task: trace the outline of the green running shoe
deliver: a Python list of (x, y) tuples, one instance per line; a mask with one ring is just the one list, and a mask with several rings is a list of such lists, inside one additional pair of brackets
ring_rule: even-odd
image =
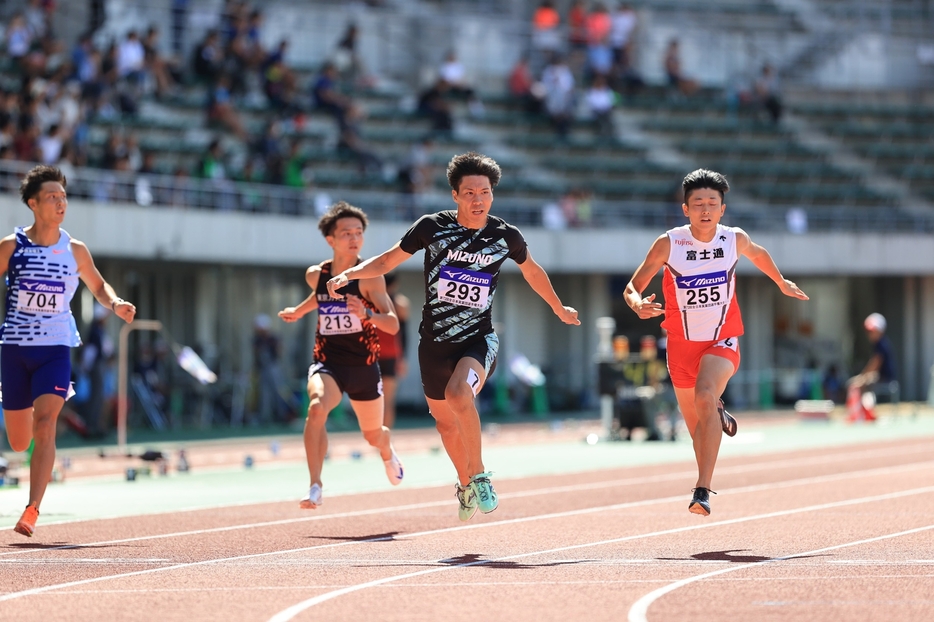
[(456, 491), (455, 495), (458, 500), (460, 505), (459, 510), (459, 517), (461, 521), (468, 521), (476, 512), (478, 508), (476, 495), (472, 485), (468, 485), (463, 487), (457, 482), (455, 486)]
[(498, 506), (498, 498), (489, 478), (492, 472), (485, 472), (474, 475), (471, 479), (471, 486), (475, 492), (478, 506), (480, 511), (485, 514), (494, 511)]

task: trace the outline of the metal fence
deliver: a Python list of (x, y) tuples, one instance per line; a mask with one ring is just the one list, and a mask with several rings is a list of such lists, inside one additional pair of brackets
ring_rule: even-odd
[[(416, 196), (391, 190), (377, 191), (340, 187), (298, 189), (284, 186), (162, 175), (130, 173), (88, 168), (67, 169), (69, 197), (91, 201), (198, 209), (231, 213), (236, 212), (317, 218), (333, 202), (344, 200), (364, 208), (373, 221), (410, 222), (423, 214), (451, 208), (450, 194), (440, 192)], [(759, 232), (795, 232), (934, 233), (934, 214), (908, 212), (892, 208), (843, 206), (807, 207), (770, 205), (766, 208), (750, 209), (733, 201), (724, 220), (725, 224)], [(664, 228), (684, 224), (680, 206), (672, 202), (613, 201), (593, 200), (590, 205), (590, 220), (577, 226), (583, 228)], [(519, 226), (551, 226), (546, 214), (560, 197), (549, 200), (533, 197), (510, 196), (495, 199), (495, 214)], [(0, 190), (17, 193), (20, 179), (34, 164), (24, 162), (0, 161)]]

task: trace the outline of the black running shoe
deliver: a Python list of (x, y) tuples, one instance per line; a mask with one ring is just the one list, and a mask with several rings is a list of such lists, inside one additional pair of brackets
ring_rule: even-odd
[(691, 502), (689, 505), (689, 512), (705, 516), (710, 515), (709, 493), (718, 494), (703, 487), (698, 487), (693, 490), (693, 497)]
[(718, 401), (718, 411), (721, 421), (722, 429), (724, 433), (731, 437), (735, 436), (737, 432), (738, 426), (737, 422), (733, 416), (728, 413), (725, 409), (722, 399)]

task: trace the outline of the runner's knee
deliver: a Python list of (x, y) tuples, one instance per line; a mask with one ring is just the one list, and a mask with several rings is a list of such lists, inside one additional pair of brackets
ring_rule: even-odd
[(383, 427), (374, 429), (362, 431), (363, 436), (366, 441), (372, 446), (378, 446), (382, 439), (384, 432)]
[(322, 426), (326, 423), (327, 414), (319, 400), (314, 400), (310, 402), (308, 409), (308, 414), (307, 425)]
[(468, 407), (472, 405), (474, 401), (474, 394), (470, 385), (465, 382), (453, 382), (448, 384), (445, 390), (445, 401), (455, 410), (460, 410)]

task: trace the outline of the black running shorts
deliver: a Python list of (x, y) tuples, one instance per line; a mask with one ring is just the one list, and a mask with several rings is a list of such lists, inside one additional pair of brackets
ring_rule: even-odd
[(459, 361), (463, 358), (474, 358), (485, 368), (487, 379), (495, 369), (498, 347), (498, 340), (493, 332), (481, 338), (465, 343), (439, 343), (422, 336), (418, 350), (418, 357), (424, 393), (428, 399), (444, 400), (446, 387)]
[(383, 395), (382, 381), (377, 363), (365, 366), (345, 366), (316, 362), (310, 366), (308, 373), (309, 379), (316, 374), (328, 374), (333, 378), (342, 392), (346, 393), (351, 400), (360, 401), (374, 401)]

